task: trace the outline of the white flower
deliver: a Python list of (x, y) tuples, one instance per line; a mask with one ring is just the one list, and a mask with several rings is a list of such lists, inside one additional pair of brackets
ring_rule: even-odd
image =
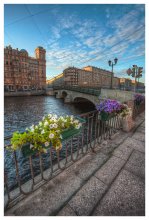
[(34, 128), (33, 129), (32, 127), (31, 132), (34, 132)]
[(54, 122), (57, 122), (58, 121), (57, 117), (54, 117), (54, 116), (50, 119)]
[(52, 116), (52, 114), (48, 114), (48, 117), (51, 118)]
[(74, 120), (74, 116), (72, 115), (70, 118), (71, 122), (72, 121)]
[(57, 133), (61, 132), (59, 131), (61, 130), (56, 130)]
[(53, 128), (53, 124), (51, 124), (49, 126), (51, 130)]
[(44, 120), (45, 119), (45, 115), (42, 119)]
[(30, 145), (30, 149), (32, 149), (34, 147), (31, 143)]
[(42, 122), (39, 122), (39, 126), (42, 126)]
[(54, 134), (52, 132), (49, 136), (50, 139), (54, 138)]
[(63, 139), (61, 134), (60, 137), (62, 139)]
[(64, 123), (62, 123), (62, 127), (64, 127)]
[(33, 125), (29, 128), (32, 129), (34, 128), (34, 125)]
[(52, 116), (51, 120), (55, 120), (57, 118), (53, 117)]
[(83, 125), (80, 123), (74, 127), (76, 128), (77, 129), (78, 129)]
[(42, 129), (41, 134), (44, 134), (46, 132), (43, 130)]
[(36, 124), (35, 128), (38, 129), (38, 126)]
[(57, 115), (55, 114), (52, 116), (56, 119), (57, 119)]
[(123, 104), (123, 106), (128, 108), (128, 105), (127, 104)]
[(63, 115), (62, 117), (61, 115), (59, 119), (63, 121), (64, 119)]
[(49, 146), (49, 142), (45, 142), (45, 146), (48, 147)]
[(48, 121), (45, 121), (44, 126), (47, 126), (48, 125)]
[(57, 128), (58, 126), (55, 122), (53, 125), (54, 128)]
[(77, 124), (79, 123), (79, 120), (74, 120), (74, 123)]

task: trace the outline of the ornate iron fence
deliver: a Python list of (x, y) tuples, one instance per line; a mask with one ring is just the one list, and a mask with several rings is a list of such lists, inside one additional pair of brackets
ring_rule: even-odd
[(97, 111), (93, 111), (88, 113), (82, 114), (81, 117), (85, 119), (86, 122), (84, 122), (83, 129), (79, 135), (75, 135), (69, 139), (64, 141), (62, 150), (56, 152), (53, 148), (49, 148), (47, 154), (40, 154), (27, 157), (23, 157), (21, 150), (16, 151), (12, 152), (7, 149), (8, 146), (10, 146), (10, 142), (11, 136), (5, 138), (5, 179), (4, 193), (5, 203), (5, 210), (13, 206), (22, 199), (29, 194), (36, 190), (48, 181), (54, 177), (67, 167), (73, 163), (81, 158), (91, 150), (94, 151), (94, 148), (104, 140), (109, 139), (117, 130), (121, 128), (121, 120), (119, 116), (115, 116), (107, 121), (103, 121), (100, 119)]

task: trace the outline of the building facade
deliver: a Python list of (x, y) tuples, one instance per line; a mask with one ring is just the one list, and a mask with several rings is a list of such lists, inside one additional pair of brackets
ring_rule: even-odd
[(63, 74), (64, 73), (60, 74), (52, 78), (53, 79), (46, 80), (46, 83), (47, 87), (50, 87), (48, 88), (53, 87), (60, 86), (64, 86), (64, 79)]
[[(88, 66), (81, 69), (74, 67), (70, 67), (66, 69), (63, 71), (64, 77), (64, 84), (68, 86), (72, 86), (87, 87), (96, 87), (109, 88), (111, 84), (111, 74), (113, 74), (109, 71), (95, 67), (89, 66)], [(113, 88), (119, 88), (119, 78), (117, 77), (113, 77)]]
[(4, 90), (5, 92), (10, 91), (22, 91), (37, 90), (41, 90), (45, 89), (46, 85), (46, 50), (42, 47), (38, 46), (35, 50), (35, 57), (30, 57), (28, 53), (25, 49), (17, 50), (19, 49), (12, 49), (11, 45), (6, 47), (4, 49)]
[(136, 92), (145, 92), (145, 86), (143, 82), (138, 82), (137, 80), (135, 84), (135, 80), (132, 80), (128, 78), (120, 78), (120, 88), (121, 90), (134, 91), (136, 90)]
[(73, 67), (69, 67), (63, 71), (64, 81), (64, 85), (69, 86), (78, 86), (78, 77), (80, 69)]
[(138, 80), (136, 81), (136, 85), (135, 84), (135, 80), (132, 80), (131, 82), (131, 86), (132, 90), (135, 90), (135, 86), (136, 87), (136, 91), (139, 92), (145, 92), (145, 86), (143, 82), (138, 82)]
[(127, 78), (120, 78), (120, 89), (125, 90), (131, 90), (132, 88), (132, 80)]

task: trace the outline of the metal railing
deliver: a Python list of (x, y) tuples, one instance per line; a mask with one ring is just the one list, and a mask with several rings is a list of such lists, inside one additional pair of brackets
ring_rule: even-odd
[(141, 104), (140, 102), (140, 106), (139, 104), (138, 106), (134, 100), (134, 105), (133, 109), (132, 118), (134, 119), (140, 114), (145, 111), (145, 102), (144, 100)]
[(57, 90), (62, 89), (60, 90), (64, 89), (67, 90), (74, 91), (78, 92), (92, 95), (99, 96), (101, 92), (101, 88), (91, 88), (81, 87), (77, 87), (71, 86), (73, 87), (69, 86), (53, 86), (54, 91), (55, 90)]
[(110, 137), (121, 128), (121, 120), (119, 116), (115, 116), (107, 121), (103, 121), (100, 119), (97, 111), (93, 111), (88, 113), (82, 114), (81, 117), (85, 119), (86, 122), (84, 122), (82, 131), (77, 135), (75, 135), (69, 139), (65, 140), (63, 144), (62, 150), (56, 152), (53, 148), (49, 148), (47, 154), (42, 154), (40, 153), (32, 156), (26, 157), (23, 156), (21, 150), (19, 150), (12, 152), (7, 149), (7, 146), (10, 146), (10, 142), (11, 136), (5, 138), (5, 179), (5, 187), (4, 185), (5, 193), (4, 197), (5, 199), (5, 210), (13, 206), (21, 200), (26, 196), (36, 190), (44, 184), (50, 180), (62, 171), (73, 163), (81, 158), (85, 155), (90, 151), (94, 151), (94, 148), (104, 140), (112, 138)]

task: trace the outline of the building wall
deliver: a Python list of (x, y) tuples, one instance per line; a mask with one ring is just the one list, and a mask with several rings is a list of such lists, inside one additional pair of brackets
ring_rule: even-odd
[[(120, 78), (120, 88), (124, 90), (134, 90), (135, 88), (135, 80), (133, 80), (125, 78)], [(140, 89), (144, 90), (145, 88), (144, 83), (140, 82), (138, 83), (137, 81), (136, 86), (136, 91), (138, 89), (142, 90)]]
[(55, 86), (64, 86), (64, 78), (63, 73), (60, 74), (48, 80), (46, 80), (46, 86), (49, 88)]
[(46, 62), (45, 57), (46, 51), (41, 47), (36, 48), (35, 53), (35, 58), (29, 56), (27, 51), (23, 49), (19, 51), (18, 49), (14, 49), (13, 50), (11, 46), (7, 46), (9, 47), (4, 48), (4, 87), (5, 91), (18, 91), (31, 90), (44, 89), (46, 86)]
[(64, 85), (69, 86), (78, 86), (78, 71), (80, 70), (74, 67), (70, 67), (68, 68), (63, 71), (64, 79)]
[[(82, 69), (77, 68), (73, 67), (68, 68), (64, 70), (64, 81), (65, 85), (71, 86), (88, 87), (100, 87), (109, 88), (111, 84), (111, 72), (98, 68), (90, 66), (86, 67), (85, 67)], [(113, 88), (119, 88), (119, 78), (115, 77), (113, 77)]]
[(84, 70), (92, 72), (98, 74), (111, 77), (112, 72), (111, 72), (107, 70), (96, 67), (91, 66), (87, 66), (83, 68)]
[(113, 88), (120, 88), (120, 78), (116, 77), (113, 77)]

